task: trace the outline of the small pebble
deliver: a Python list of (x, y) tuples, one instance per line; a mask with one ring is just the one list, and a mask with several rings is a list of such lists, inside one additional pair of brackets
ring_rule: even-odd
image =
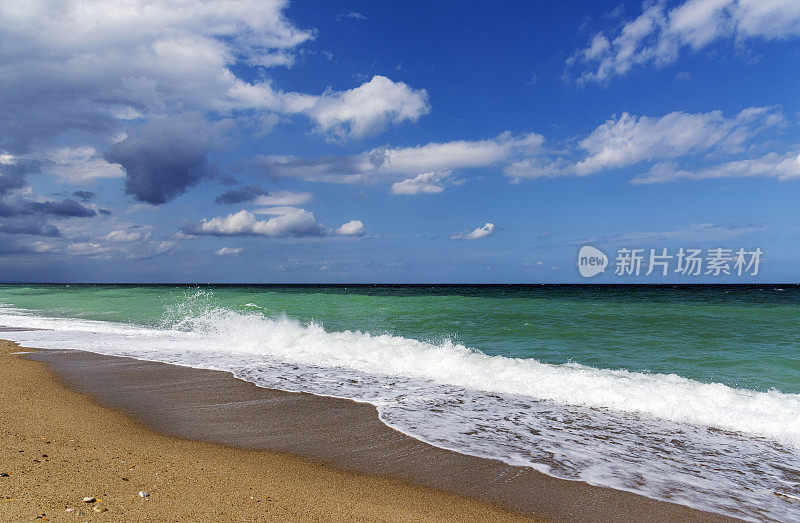
[(96, 498), (94, 497), (90, 497), (86, 496), (88, 497), (84, 497), (82, 501), (86, 503), (92, 503), (96, 502)]
[(149, 497), (149, 493), (144, 491), (139, 491), (138, 494), (140, 497), (145, 498)]
[(9, 474), (4, 472), (2, 472), (1, 474), (0, 472), (0, 477), (9, 477)]
[(108, 509), (104, 507), (99, 506), (95, 506), (92, 510), (99, 513), (108, 511)]
[(72, 512), (77, 511), (75, 510), (77, 509), (73, 508), (70, 507), (65, 509), (65, 512)]

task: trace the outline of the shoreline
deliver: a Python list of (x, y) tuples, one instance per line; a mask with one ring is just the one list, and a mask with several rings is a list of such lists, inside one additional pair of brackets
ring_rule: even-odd
[[(346, 492), (351, 484), (369, 483), (370, 489), (383, 491), (382, 501), (367, 500), (362, 492), (350, 494), (351, 512), (345, 512), (345, 518), (394, 519), (480, 519), (511, 520), (519, 515), (554, 521), (673, 520), (696, 521), (720, 521), (732, 518), (613, 489), (554, 478), (529, 468), (510, 466), (495, 460), (474, 457), (434, 447), (392, 429), (379, 420), (374, 406), (349, 400), (262, 388), (226, 373), (78, 351), (39, 351), (12, 358), (40, 366), (40, 374), (55, 374), (51, 379), (54, 388), (65, 385), (72, 399), (83, 398), (84, 408), (106, 409), (154, 438), (164, 438), (185, 445), (240, 456), (260, 455), (260, 464), (275, 473), (275, 466), (265, 462), (286, 460), (338, 478)], [(318, 502), (330, 493), (307, 492), (303, 495)], [(260, 472), (247, 465), (235, 475), (244, 476)], [(0, 516), (9, 504), (0, 504)], [(301, 496), (295, 503), (306, 505)]]

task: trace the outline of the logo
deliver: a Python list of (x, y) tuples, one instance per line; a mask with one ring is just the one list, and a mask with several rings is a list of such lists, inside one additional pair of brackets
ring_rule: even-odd
[(591, 246), (582, 246), (578, 255), (578, 268), (581, 275), (586, 278), (590, 278), (604, 272), (608, 264), (608, 258), (603, 252), (596, 248)]

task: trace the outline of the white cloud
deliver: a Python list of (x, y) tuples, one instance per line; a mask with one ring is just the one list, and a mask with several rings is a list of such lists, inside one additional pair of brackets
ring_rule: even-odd
[(59, 137), (93, 136), (92, 145), (113, 140), (130, 120), (187, 112), (231, 114), (248, 111), (256, 114), (252, 121), (274, 122), (265, 113), (306, 114), (320, 131), (340, 139), (362, 136), (379, 131), (385, 125), (417, 120), (429, 111), (426, 92), (379, 75), (353, 89), (315, 94), (282, 91), (261, 75), (251, 82), (235, 75), (234, 65), (264, 66), (290, 66), (299, 46), (315, 37), (313, 31), (295, 27), (283, 14), (288, 2), (284, 0), (242, 0), (235, 2), (195, 0), (166, 1), (138, 0), (116, 3), (99, 0), (66, 0), (55, 3), (44, 0), (32, 0), (24, 2), (0, 2), (0, 76), (3, 80), (3, 96), (0, 100), (0, 113), (6, 115), (6, 124), (0, 131), (0, 143), (14, 145), (10, 153), (29, 150), (32, 145), (52, 147)]
[(112, 164), (103, 159), (99, 152), (91, 147), (77, 147), (73, 148), (65, 147), (51, 151), (46, 156), (51, 163), (47, 172), (54, 173), (60, 181), (78, 184), (89, 183), (97, 179), (114, 178), (124, 178), (124, 172), (118, 164)]
[(513, 163), (505, 169), (505, 173), (512, 178), (528, 178), (594, 174), (605, 169), (631, 166), (641, 162), (676, 158), (713, 152), (735, 153), (744, 150), (747, 141), (757, 134), (767, 129), (780, 127), (786, 123), (780, 110), (773, 107), (749, 107), (732, 118), (725, 118), (721, 111), (698, 113), (673, 112), (661, 117), (638, 116), (624, 113), (619, 117), (612, 117), (579, 142), (579, 146), (585, 155), (584, 159), (569, 161), (562, 157), (552, 160), (537, 158), (526, 158)]
[(383, 76), (376, 75), (368, 82), (360, 86), (343, 92), (327, 91), (315, 100), (314, 105), (303, 111), (315, 121), (320, 131), (341, 139), (352, 137), (362, 137), (377, 132), (388, 124), (397, 124), (406, 121), (414, 122), (430, 112), (427, 93), (424, 89), (416, 90), (401, 82), (395, 82)]
[(718, 178), (771, 177), (782, 181), (800, 178), (800, 155), (795, 152), (781, 155), (773, 152), (757, 158), (732, 161), (694, 170), (680, 169), (672, 163), (657, 163), (648, 172), (634, 178), (630, 183), (639, 184), (647, 184), (671, 182), (681, 180), (694, 180)]
[(271, 214), (271, 218), (264, 220), (258, 219), (254, 213), (244, 210), (221, 217), (210, 218), (184, 227), (183, 232), (188, 235), (239, 236), (294, 237), (328, 236), (334, 234), (349, 236), (359, 236), (363, 234), (364, 225), (362, 221), (356, 220), (349, 221), (337, 229), (333, 230), (327, 228), (316, 221), (313, 213), (300, 208), (290, 207), (275, 207), (263, 210), (262, 214)]
[(306, 114), (316, 125), (317, 131), (339, 141), (351, 138), (359, 138), (381, 131), (387, 124), (398, 124), (406, 121), (414, 122), (431, 111), (425, 89), (416, 90), (401, 82), (395, 82), (384, 76), (376, 75), (370, 81), (349, 90), (341, 91), (327, 90), (320, 95), (278, 91), (267, 81), (253, 84), (234, 78), (228, 90), (220, 101), (217, 110), (245, 109), (261, 109), (287, 114)]
[(277, 191), (264, 195), (258, 196), (253, 200), (255, 204), (267, 206), (293, 206), (305, 204), (312, 199), (312, 194), (308, 192)]
[(241, 253), (243, 249), (241, 248), (240, 248), (223, 247), (216, 251), (215, 250), (215, 254), (220, 255), (237, 255)]
[[(253, 106), (241, 93), (248, 86), (273, 97), (275, 106), (290, 106), (294, 95), (275, 93), (268, 82), (250, 84), (236, 77), (228, 68), (240, 59), (254, 64), (272, 61), (275, 55), (291, 58), (291, 50), (311, 38), (313, 33), (295, 27), (282, 15), (286, 2), (282, 0), (245, 0), (238, 2), (187, 0), (178, 2), (134, 0), (123, 3), (111, 3), (100, 0), (66, 0), (57, 4), (41, 0), (2, 2), (0, 8), (0, 76), (4, 81), (4, 101), (9, 114), (22, 114), (17, 141), (47, 134), (51, 138), (71, 129), (112, 134), (117, 119), (125, 120), (174, 108), (182, 111), (195, 109), (225, 111)], [(15, 107), (27, 107), (23, 113), (9, 111)]]
[(443, 171), (467, 168), (484, 167), (503, 162), (517, 154), (530, 154), (540, 151), (544, 140), (541, 135), (534, 133), (515, 137), (508, 133), (504, 133), (495, 138), (476, 141), (456, 141), (441, 143), (432, 143), (415, 147), (378, 149), (370, 152), (370, 157), (384, 172), (408, 175), (428, 171)]
[(594, 35), (589, 46), (575, 52), (568, 62), (568, 66), (580, 65), (588, 69), (578, 76), (579, 82), (596, 81), (604, 82), (615, 76), (625, 75), (632, 69), (649, 65), (660, 66), (676, 62), (684, 47), (697, 51), (720, 39), (726, 38), (740, 42), (750, 39), (773, 40), (800, 36), (800, 2), (793, 0), (689, 0), (671, 9), (667, 9), (666, 2), (644, 3), (642, 14), (622, 27), (618, 34), (608, 37), (602, 32)]
[[(569, 141), (557, 150), (544, 149), (544, 136), (534, 133), (516, 136), (506, 132), (494, 138), (474, 141), (455, 141), (407, 147), (380, 147), (351, 156), (310, 159), (292, 156), (259, 156), (249, 161), (249, 166), (255, 173), (278, 177), (292, 177), (309, 181), (354, 184), (389, 183), (392, 194), (405, 195), (442, 192), (448, 185), (459, 183), (452, 178), (453, 171), (500, 166), (513, 183), (525, 178), (583, 176), (618, 168), (625, 168), (648, 162), (678, 161), (686, 159), (705, 160), (746, 153), (756, 149), (753, 139), (763, 132), (780, 129), (788, 125), (780, 107), (749, 107), (732, 116), (726, 116), (719, 110), (702, 113), (673, 112), (662, 116), (635, 115), (625, 112), (609, 119), (573, 145)], [(643, 183), (690, 177), (679, 172), (667, 175), (661, 165), (650, 175), (638, 177), (633, 183)], [(776, 176), (785, 179), (793, 176), (793, 162), (783, 158)], [(740, 172), (755, 172), (763, 162), (746, 161), (738, 168)], [(709, 171), (699, 175), (705, 177), (720, 177)]]
[(336, 230), (336, 234), (348, 236), (359, 236), (363, 234), (364, 230), (364, 226), (362, 221), (358, 220), (352, 220), (345, 223)]
[(444, 187), (442, 183), (449, 173), (426, 172), (422, 173), (415, 177), (406, 179), (399, 182), (395, 182), (391, 187), (391, 193), (397, 195), (414, 195), (422, 193), (438, 193), (443, 191)]
[(139, 231), (123, 230), (116, 230), (110, 232), (104, 236), (104, 240), (108, 242), (130, 242), (137, 241), (141, 239), (149, 237), (149, 233), (143, 233)]
[(451, 236), (451, 239), (458, 240), (462, 239), (471, 240), (479, 239), (484, 238), (492, 234), (495, 230), (495, 226), (492, 222), (487, 222), (486, 224), (471, 231), (466, 233), (456, 234)]
[(223, 217), (204, 219), (198, 224), (186, 228), (183, 232), (196, 235), (234, 236), (247, 236), (290, 237), (321, 236), (325, 234), (325, 230), (315, 219), (313, 213), (300, 209), (294, 209), (294, 211), (281, 214), (265, 220), (258, 220), (255, 215), (245, 210)]
[(579, 144), (590, 155), (575, 166), (577, 174), (589, 174), (605, 168), (631, 165), (646, 160), (679, 156), (694, 152), (706, 151), (715, 147), (730, 150), (740, 148), (743, 142), (761, 129), (780, 125), (784, 121), (780, 113), (773, 108), (763, 107), (752, 107), (742, 111), (732, 119), (725, 118), (719, 110), (706, 113), (694, 113), (674, 112), (658, 118), (632, 116), (625, 112), (617, 120), (611, 119), (596, 129)]
[(309, 159), (292, 156), (258, 156), (251, 160), (250, 167), (256, 172), (278, 177), (290, 177), (313, 181), (337, 183), (376, 183), (384, 181), (396, 181), (426, 173), (434, 172), (438, 176), (443, 176), (454, 170), (486, 167), (506, 163), (525, 155), (532, 155), (542, 152), (543, 136), (534, 133), (518, 136), (504, 133), (494, 138), (475, 141), (462, 140), (440, 143), (432, 143), (411, 147), (380, 147), (350, 157), (325, 157), (317, 159)]

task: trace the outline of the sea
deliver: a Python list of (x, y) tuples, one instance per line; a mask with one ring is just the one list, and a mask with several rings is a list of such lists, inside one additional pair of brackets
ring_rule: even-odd
[[(800, 521), (800, 287), (788, 285), (611, 286), (607, 285), (0, 285), (0, 336), (31, 347), (88, 351), (225, 371), (260, 386), (344, 398), (376, 405), (382, 422), (410, 436), (442, 448), (535, 469), (552, 476), (609, 487), (750, 520)], [(14, 331), (1, 326), (38, 330)]]

